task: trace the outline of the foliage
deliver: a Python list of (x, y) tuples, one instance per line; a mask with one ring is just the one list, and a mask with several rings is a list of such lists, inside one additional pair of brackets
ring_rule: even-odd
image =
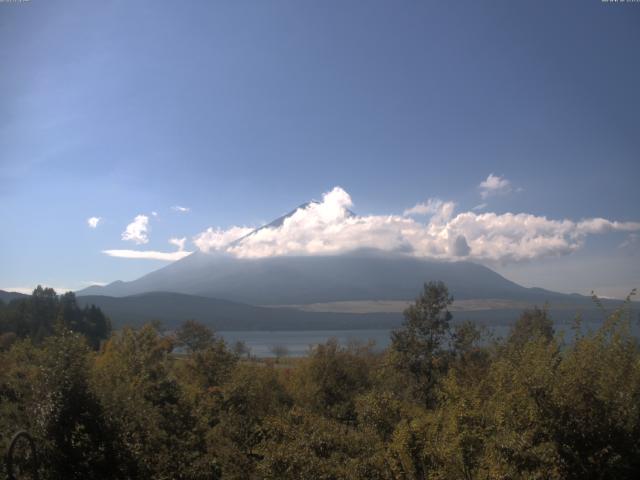
[(424, 290), (413, 305), (409, 306), (404, 312), (405, 319), (402, 328), (391, 333), (390, 361), (395, 370), (407, 379), (413, 388), (412, 395), (427, 406), (432, 406), (435, 400), (434, 395), (434, 388), (441, 374), (445, 371), (448, 354), (446, 350), (446, 343), (450, 334), (450, 321), (452, 316), (448, 309), (449, 305), (453, 302), (453, 298), (449, 295), (447, 287), (441, 282), (430, 282), (424, 285)]
[(335, 339), (330, 339), (324, 344), (317, 345), (295, 370), (291, 379), (292, 393), (297, 403), (314, 412), (348, 423), (355, 423), (355, 398), (368, 389), (370, 383), (369, 373), (374, 364), (372, 360), (371, 345), (364, 345), (352, 344), (342, 348)]
[(160, 333), (154, 325), (114, 332), (98, 351), (85, 322), (84, 310), (74, 308), (75, 297), (40, 289), (31, 301), (1, 306), (4, 332), (0, 352), (0, 447), (4, 452), (11, 433), (24, 428), (35, 436), (39, 453), (41, 478), (208, 479), (477, 479), (635, 479), (640, 471), (640, 347), (631, 332), (630, 304), (608, 316), (595, 332), (581, 332), (569, 343), (555, 333), (546, 309), (525, 310), (505, 340), (491, 340), (472, 323), (451, 324), (450, 297), (443, 284), (427, 284), (423, 293), (406, 313), (404, 327), (393, 333), (391, 347), (379, 354), (369, 345), (340, 345), (334, 339), (313, 348), (305, 358), (278, 363), (240, 358), (247, 350), (239, 346), (231, 349), (214, 332), (191, 320), (173, 335)]

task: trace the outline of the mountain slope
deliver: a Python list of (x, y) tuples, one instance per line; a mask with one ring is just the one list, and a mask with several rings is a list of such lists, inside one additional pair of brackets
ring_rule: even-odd
[(272, 257), (257, 259), (238, 259), (226, 254), (207, 254), (198, 252), (131, 282), (115, 282), (104, 287), (93, 287), (80, 291), (78, 295), (91, 295), (126, 296), (155, 291), (166, 291), (224, 299), (256, 305), (278, 305), (360, 300), (413, 300), (424, 282), (434, 280), (444, 281), (456, 299), (480, 299), (487, 298), (532, 301), (542, 303), (546, 301), (582, 301), (585, 297), (564, 295), (540, 289), (528, 289), (508, 280), (486, 267), (469, 262), (443, 262), (426, 260), (404, 255), (395, 255), (372, 251), (361, 251), (343, 255), (325, 256)]

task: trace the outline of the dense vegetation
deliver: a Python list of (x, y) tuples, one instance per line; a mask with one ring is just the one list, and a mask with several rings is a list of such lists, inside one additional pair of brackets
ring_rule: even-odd
[[(406, 314), (403, 326), (392, 334), (392, 344), (385, 352), (375, 353), (370, 345), (339, 346), (334, 340), (315, 347), (306, 358), (289, 361), (257, 361), (239, 357), (242, 348), (231, 349), (207, 328), (191, 320), (169, 336), (153, 325), (116, 331), (96, 349), (95, 330), (61, 316), (38, 317), (42, 291), (31, 300), (29, 328), (13, 326), (21, 334), (4, 340), (0, 354), (0, 450), (5, 451), (9, 434), (23, 427), (35, 436), (41, 457), (41, 478), (276, 479), (480, 479), (638, 478), (640, 467), (640, 349), (629, 330), (630, 319), (624, 308), (609, 314), (597, 331), (583, 333), (576, 322), (576, 339), (567, 345), (555, 331), (545, 309), (524, 312), (506, 339), (490, 340), (472, 324), (451, 325), (450, 298), (444, 285), (431, 282)], [(2, 307), (2, 329), (15, 314), (16, 305)], [(65, 304), (64, 296), (55, 299), (59, 313)]]
[(68, 330), (82, 334), (93, 349), (97, 349), (101, 341), (107, 339), (111, 331), (111, 325), (109, 320), (97, 306), (87, 305), (83, 308), (79, 307), (74, 292), (68, 292), (60, 296), (52, 289), (38, 286), (31, 295), (21, 299), (11, 301), (7, 306), (0, 299), (0, 349), (5, 348), (17, 338), (30, 338), (34, 344), (38, 344), (57, 331)]

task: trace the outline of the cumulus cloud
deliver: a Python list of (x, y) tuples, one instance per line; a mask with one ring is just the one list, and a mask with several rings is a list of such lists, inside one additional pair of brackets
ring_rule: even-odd
[(186, 213), (190, 212), (190, 208), (176, 205), (171, 207), (172, 210), (181, 213)]
[(482, 199), (485, 199), (489, 197), (502, 194), (506, 194), (512, 191), (512, 186), (510, 181), (504, 177), (498, 176), (491, 173), (486, 179), (479, 184), (480, 194)]
[(95, 217), (95, 216), (87, 219), (87, 223), (89, 227), (94, 229), (97, 228), (97, 227), (102, 220), (102, 218), (100, 217)]
[[(385, 215), (353, 216), (349, 212), (352, 202), (350, 195), (339, 186), (324, 194), (321, 202), (310, 204), (286, 218), (280, 226), (251, 231), (248, 227), (235, 227), (225, 230), (210, 228), (192, 239), (201, 251), (222, 251), (244, 258), (254, 258), (283, 255), (302, 255), (335, 254), (365, 248), (409, 254), (420, 257), (447, 260), (463, 258), (481, 262), (511, 262), (568, 254), (582, 247), (587, 236), (615, 231), (640, 232), (640, 222), (618, 222), (600, 218), (585, 219), (580, 221), (550, 219), (525, 213), (513, 214), (462, 212), (454, 216), (454, 203), (432, 200), (409, 209), (402, 215)], [(421, 223), (410, 215), (428, 215), (429, 219)]]
[(141, 214), (136, 216), (132, 222), (128, 224), (121, 236), (122, 240), (128, 241), (132, 241), (137, 244), (144, 244), (148, 243), (149, 217)]
[(169, 243), (178, 247), (178, 250), (174, 252), (167, 252), (148, 250), (113, 249), (107, 250), (103, 250), (103, 253), (109, 256), (121, 258), (136, 259), (143, 259), (167, 261), (175, 261), (190, 255), (192, 252), (184, 250), (186, 239), (187, 238), (170, 238)]

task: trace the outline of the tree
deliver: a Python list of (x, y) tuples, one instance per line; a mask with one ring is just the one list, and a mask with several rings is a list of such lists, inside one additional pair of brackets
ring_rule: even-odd
[(176, 473), (180, 471), (181, 478), (217, 478), (217, 468), (214, 458), (206, 448), (205, 436), (206, 432), (195, 416), (192, 404), (185, 399), (183, 390), (174, 375), (173, 364), (175, 360), (170, 354), (173, 348), (173, 338), (161, 336), (153, 326), (148, 325), (138, 330), (125, 328), (112, 336), (95, 362), (92, 374), (92, 386), (105, 410), (108, 425), (118, 433), (117, 462), (121, 471), (117, 478), (176, 478)]
[(270, 347), (270, 349), (271, 353), (275, 356), (278, 362), (284, 357), (286, 357), (289, 353), (289, 352), (288, 348), (284, 345), (274, 345)]
[(43, 288), (39, 284), (30, 297), (26, 302), (25, 316), (30, 328), (30, 337), (37, 342), (41, 342), (46, 336), (53, 334), (53, 328), (58, 308), (58, 299), (55, 291), (51, 288)]
[(42, 478), (51, 478), (84, 479), (88, 478), (107, 479), (118, 475), (117, 466), (114, 462), (114, 451), (113, 434), (104, 418), (101, 404), (89, 387), (90, 351), (82, 335), (64, 329), (55, 335), (47, 338), (38, 351), (38, 363), (40, 367), (34, 382), (35, 400), (31, 405), (32, 431), (37, 438), (39, 452), (38, 456), (43, 468)]
[(365, 392), (371, 384), (370, 372), (375, 363), (371, 353), (371, 345), (350, 345), (346, 347), (341, 347), (336, 339), (332, 338), (325, 343), (315, 346), (308, 357), (300, 362), (293, 372), (291, 389), (293, 395), (299, 403), (314, 412), (347, 423), (354, 424), (356, 416), (355, 398)]
[(240, 364), (234, 370), (232, 375), (222, 388), (218, 423), (213, 428), (211, 438), (213, 442), (212, 448), (221, 459), (223, 478), (242, 480), (258, 478), (255, 474), (256, 465), (261, 458), (258, 448), (264, 437), (264, 421), (269, 416), (280, 416), (291, 406), (291, 399), (278, 380), (277, 373), (273, 367), (259, 367), (252, 364)]
[(243, 341), (239, 340), (234, 343), (233, 348), (233, 352), (240, 358), (245, 356), (250, 359), (251, 353), (251, 348)]
[(56, 325), (84, 335), (91, 347), (95, 350), (99, 348), (101, 342), (107, 339), (111, 331), (111, 325), (109, 320), (96, 305), (86, 306), (83, 310), (78, 306), (76, 297), (73, 292), (68, 292), (58, 297), (58, 311), (56, 321)]
[(73, 292), (67, 292), (59, 297), (53, 289), (38, 286), (30, 297), (20, 300), (14, 300), (0, 312), (0, 334), (4, 332), (13, 332), (17, 337), (22, 338), (28, 337), (37, 343), (41, 343), (45, 338), (53, 334), (56, 329), (61, 331), (66, 329), (84, 335), (88, 343), (94, 350), (98, 349), (102, 341), (109, 337), (111, 330), (110, 321), (99, 308), (93, 305), (85, 306), (83, 310), (78, 306), (76, 297)]
[(396, 370), (408, 374), (413, 383), (415, 396), (427, 406), (433, 406), (434, 402), (433, 389), (441, 373), (445, 370), (447, 353), (445, 342), (450, 332), (450, 321), (452, 316), (448, 309), (453, 300), (443, 282), (429, 282), (424, 285), (424, 290), (413, 305), (409, 306), (404, 312), (404, 321), (401, 328), (392, 332), (391, 337), (391, 361)]
[(212, 331), (203, 324), (194, 320), (186, 320), (176, 332), (176, 338), (178, 345), (183, 346), (190, 352), (200, 351), (211, 347), (214, 341), (214, 335)]
[(516, 347), (522, 347), (529, 341), (539, 337), (549, 342), (553, 338), (554, 334), (553, 322), (549, 316), (546, 306), (542, 309), (536, 306), (532, 309), (528, 309), (523, 312), (512, 328), (509, 335), (508, 343)]
[(277, 416), (270, 416), (265, 422), (263, 440), (257, 450), (261, 454), (261, 459), (257, 466), (260, 479), (278, 480), (318, 479), (353, 480), (359, 479), (378, 480), (394, 478), (388, 468), (378, 442), (372, 441), (362, 432), (344, 425), (335, 420), (296, 407)]

